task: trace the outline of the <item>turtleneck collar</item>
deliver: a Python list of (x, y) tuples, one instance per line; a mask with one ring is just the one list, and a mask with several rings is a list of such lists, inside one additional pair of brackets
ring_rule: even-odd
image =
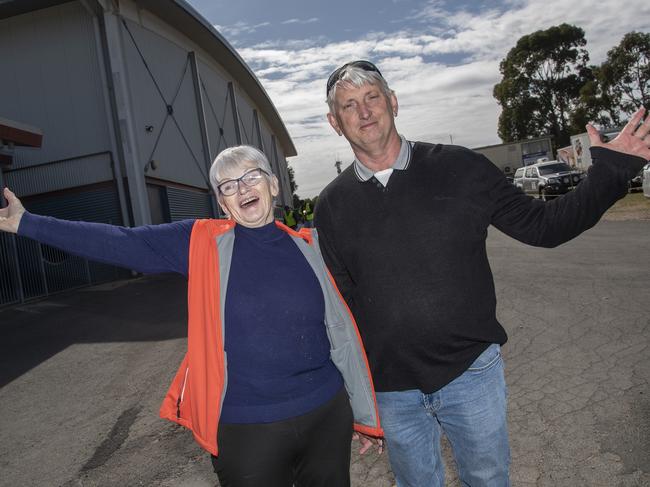
[(279, 228), (278, 228), (274, 220), (273, 222), (267, 224), (260, 227), (252, 228), (237, 224), (235, 226), (235, 235), (253, 239), (259, 241), (273, 241), (283, 237), (286, 233)]

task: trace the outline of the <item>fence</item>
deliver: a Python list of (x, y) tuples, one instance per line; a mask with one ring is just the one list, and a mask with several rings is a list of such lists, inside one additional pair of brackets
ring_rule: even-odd
[(22, 303), (31, 299), (43, 297), (66, 290), (88, 285), (105, 282), (130, 276), (129, 272), (109, 265), (95, 263), (32, 240), (10, 234), (2, 233), (0, 237), (0, 306)]

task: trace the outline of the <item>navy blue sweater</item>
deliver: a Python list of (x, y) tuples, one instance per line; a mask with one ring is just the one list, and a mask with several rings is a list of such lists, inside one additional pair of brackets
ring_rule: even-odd
[[(304, 414), (327, 402), (343, 386), (342, 377), (330, 359), (329, 346), (324, 323), (324, 303), (322, 291), (313, 271), (300, 251), (288, 235), (273, 223), (254, 229), (236, 226), (231, 270), (226, 292), (225, 327), (225, 346), (228, 363), (228, 384), (220, 421), (224, 423), (262, 423), (276, 421)], [(187, 276), (189, 244), (193, 219), (169, 224), (129, 228), (93, 223), (68, 221), (25, 213), (20, 223), (19, 234), (89, 259), (124, 267), (145, 273), (174, 272)]]

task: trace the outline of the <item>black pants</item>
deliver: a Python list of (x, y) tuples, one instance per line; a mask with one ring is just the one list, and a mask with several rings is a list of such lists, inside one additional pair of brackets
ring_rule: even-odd
[(286, 420), (264, 424), (220, 424), (218, 434), (219, 456), (211, 458), (222, 487), (350, 487), (350, 459), (353, 416), (347, 395), (343, 387), (340, 392), (326, 404), (307, 414)]

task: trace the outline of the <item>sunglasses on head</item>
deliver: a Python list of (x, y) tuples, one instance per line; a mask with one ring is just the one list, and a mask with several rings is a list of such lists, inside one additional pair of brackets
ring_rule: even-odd
[(377, 67), (372, 63), (368, 61), (363, 60), (353, 61), (354, 62), (347, 63), (335, 70), (329, 77), (327, 82), (326, 95), (327, 97), (335, 84), (338, 82), (345, 72), (347, 68), (352, 67), (360, 68), (366, 71), (375, 72), (381, 76), (381, 73)]

